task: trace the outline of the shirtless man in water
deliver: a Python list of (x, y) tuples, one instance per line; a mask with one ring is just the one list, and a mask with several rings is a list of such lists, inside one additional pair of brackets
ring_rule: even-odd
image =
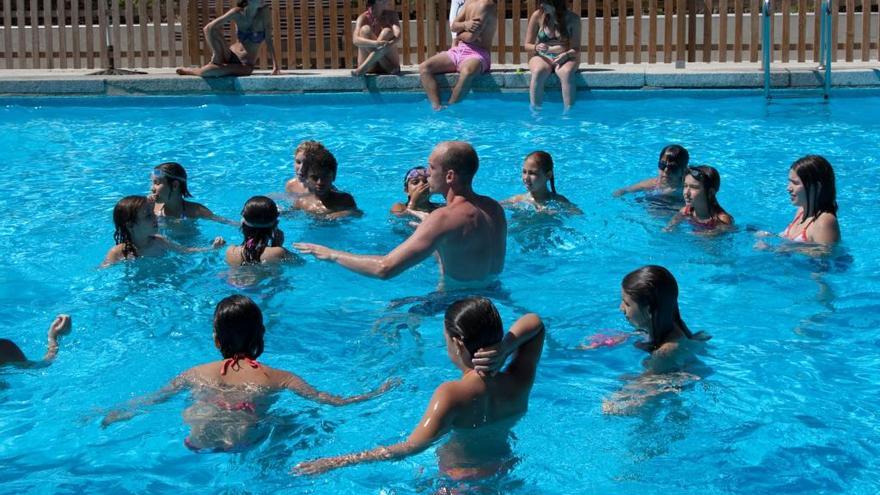
[(471, 81), (477, 74), (490, 72), (491, 50), (497, 23), (497, 5), (494, 0), (467, 0), (457, 17), (451, 24), (451, 31), (457, 33), (455, 45), (447, 51), (439, 53), (420, 64), (419, 68), (422, 85), (432, 106), (436, 110), (441, 109), (439, 90), (435, 75), (443, 73), (459, 72), (460, 76), (453, 90), (448, 103), (454, 104), (461, 100), (467, 92)]
[(358, 273), (382, 279), (390, 279), (422, 261), (436, 251), (439, 256), (442, 274), (453, 284), (474, 287), (485, 286), (503, 270), (506, 250), (507, 223), (502, 207), (494, 199), (476, 194), (472, 188), (472, 180), (478, 168), (479, 162), (476, 152), (470, 144), (456, 141), (438, 143), (429, 157), (428, 182), (430, 192), (445, 194), (447, 205), (431, 212), (408, 239), (386, 255), (358, 255), (314, 244), (295, 243), (294, 247), (304, 254), (312, 254), (318, 259), (332, 261)]

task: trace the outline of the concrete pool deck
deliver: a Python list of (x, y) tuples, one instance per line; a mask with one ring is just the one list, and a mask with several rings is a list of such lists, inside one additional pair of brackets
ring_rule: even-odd
[[(408, 92), (421, 91), (417, 66), (405, 66), (401, 76), (381, 76), (351, 77), (348, 69), (284, 71), (281, 76), (268, 76), (268, 71), (258, 71), (255, 75), (239, 78), (206, 79), (179, 76), (171, 69), (144, 69), (145, 75), (119, 76), (88, 76), (94, 69), (28, 69), (0, 70), (0, 96), (126, 95), (306, 93), (327, 92)], [(587, 89), (763, 89), (763, 72), (760, 63), (688, 63), (685, 68), (677, 69), (674, 64), (582, 65), (578, 78), (578, 88)], [(805, 89), (822, 87), (824, 73), (813, 63), (790, 63), (784, 65), (778, 64), (771, 70), (771, 84), (774, 89)], [(530, 75), (525, 65), (495, 64), (491, 73), (477, 78), (473, 86), (477, 92), (527, 91)], [(833, 64), (832, 83), (834, 88), (880, 88), (880, 62), (840, 62)], [(452, 74), (440, 79), (441, 88), (455, 82), (456, 75)], [(552, 75), (547, 87), (558, 87), (558, 80)]]

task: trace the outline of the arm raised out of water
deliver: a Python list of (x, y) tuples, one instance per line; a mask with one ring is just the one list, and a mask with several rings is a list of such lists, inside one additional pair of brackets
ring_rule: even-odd
[(41, 361), (30, 361), (16, 344), (10, 340), (4, 339), (0, 339), (0, 365), (8, 363), (12, 364), (16, 366), (29, 368), (47, 366), (55, 359), (59, 348), (57, 339), (62, 335), (69, 333), (72, 327), (71, 316), (64, 314), (58, 314), (50, 325), (47, 336), (47, 349)]

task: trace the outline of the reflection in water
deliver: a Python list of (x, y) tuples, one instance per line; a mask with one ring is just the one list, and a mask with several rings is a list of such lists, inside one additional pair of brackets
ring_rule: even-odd
[(512, 209), (508, 232), (509, 237), (521, 247), (521, 252), (526, 253), (549, 254), (559, 250), (569, 250), (585, 246), (587, 242), (586, 236), (581, 232), (565, 225), (568, 215), (555, 210), (543, 210), (535, 211), (531, 205), (518, 206)]

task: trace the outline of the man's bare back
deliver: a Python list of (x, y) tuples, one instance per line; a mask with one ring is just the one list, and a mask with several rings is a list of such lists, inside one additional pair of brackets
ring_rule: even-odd
[(459, 197), (446, 207), (437, 210), (431, 214), (445, 217), (442, 223), (448, 230), (436, 247), (441, 260), (443, 275), (457, 281), (467, 281), (484, 280), (499, 274), (503, 269), (505, 257), (507, 224), (503, 210), (498, 202), (486, 196), (476, 196), (470, 199)]

